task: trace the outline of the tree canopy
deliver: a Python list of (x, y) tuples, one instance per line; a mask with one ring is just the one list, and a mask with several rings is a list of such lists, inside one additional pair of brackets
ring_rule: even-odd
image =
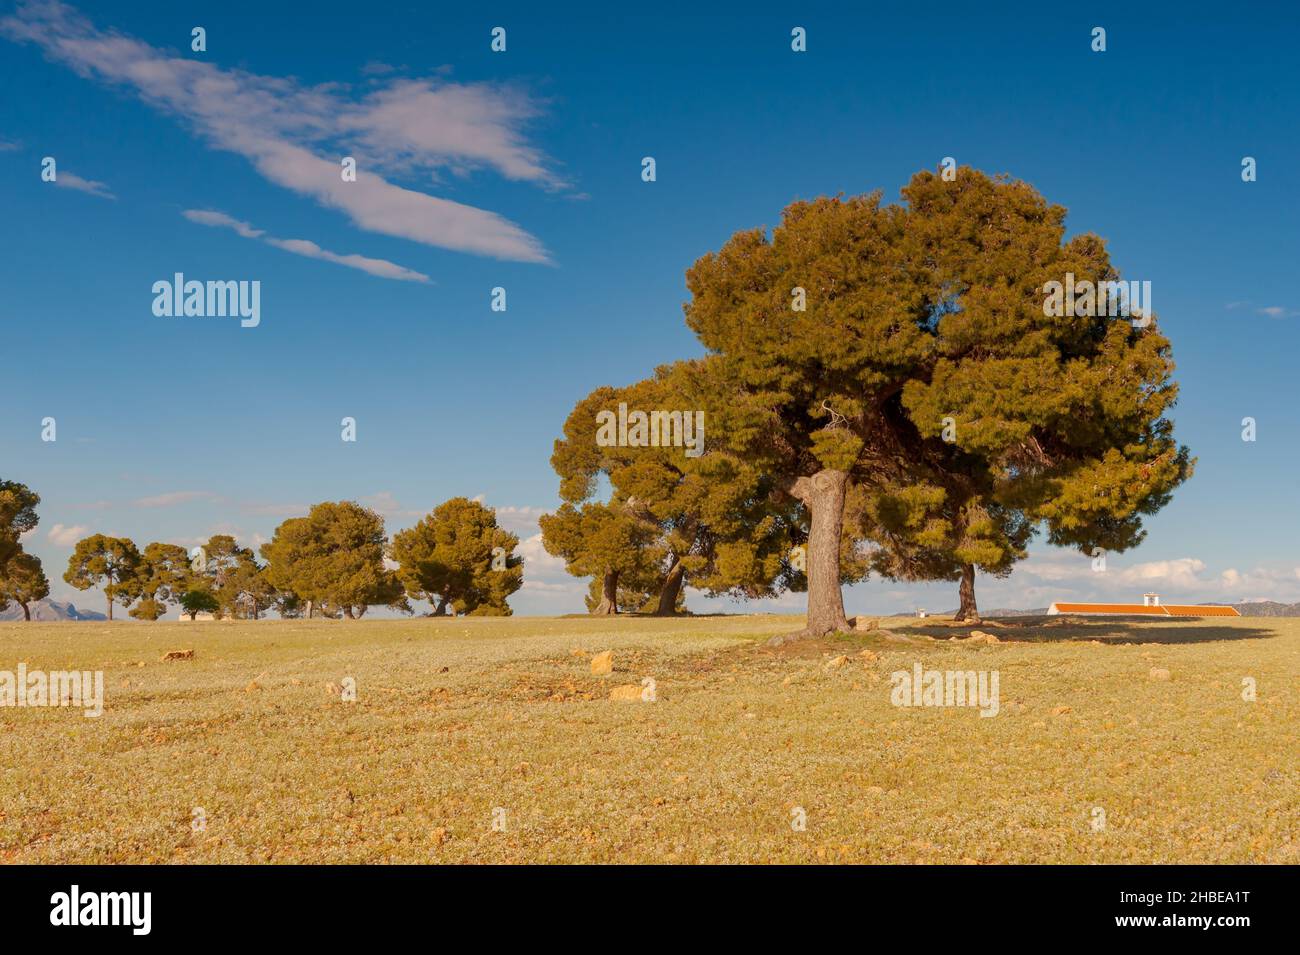
[(512, 553), (519, 543), (518, 537), (498, 526), (494, 510), (465, 497), (455, 497), (441, 504), (414, 526), (393, 535), (390, 557), (399, 564), (397, 574), (410, 598), (431, 602), (435, 617), (450, 612), (455, 614), (507, 616), (512, 613), (506, 599), (522, 586), (522, 558)]
[(115, 601), (126, 607), (141, 594), (140, 570), (142, 558), (134, 543), (129, 538), (118, 538), (97, 534), (79, 541), (70, 557), (64, 580), (81, 591), (100, 586), (105, 594), (108, 620), (113, 620), (113, 606)]
[(873, 569), (892, 578), (961, 580), (962, 616), (975, 618), (974, 569), (1006, 574), (1041, 526), (1052, 543), (1120, 550), (1141, 540), (1141, 518), (1161, 507), (1192, 468), (1187, 450), (1175, 444), (1166, 412), (1176, 398), (1169, 344), (1149, 314), (1141, 324), (1099, 315), (1048, 316), (1044, 307), (1044, 285), (1072, 273), (1078, 280), (1118, 280), (1101, 239), (1089, 233), (1065, 240), (1065, 209), (1048, 204), (1031, 186), (962, 167), (953, 182), (923, 171), (904, 189), (902, 205), (882, 205), (879, 194), (792, 203), (770, 237), (761, 229), (737, 233), (719, 252), (703, 256), (687, 273), (686, 321), (715, 359), (717, 437), (743, 459), (768, 473), (810, 513), (808, 634), (846, 628), (840, 585), (840, 560), (846, 505), (856, 497), (849, 536), (868, 539)]
[(261, 554), (268, 562), (266, 577), (277, 590), (290, 592), (309, 604), (309, 617), (317, 607), (351, 618), (362, 615), (371, 605), (386, 605), (408, 610), (401, 582), (384, 564), (385, 538), (383, 519), (377, 513), (354, 502), (322, 502), (312, 507), (306, 517), (288, 519), (277, 528), (272, 540), (261, 547)]
[(16, 555), (12, 556), (6, 565), (0, 569), (0, 609), (4, 608), (9, 601), (19, 605), (23, 611), (25, 620), (31, 621), (30, 604), (49, 596), (49, 582), (43, 570), (40, 560), (36, 556), (20, 550)]

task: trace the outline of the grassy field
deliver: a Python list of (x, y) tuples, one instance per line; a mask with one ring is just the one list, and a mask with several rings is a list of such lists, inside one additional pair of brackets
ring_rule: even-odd
[[(545, 618), (178, 624), (0, 624), (0, 670), (104, 670), (105, 710), (97, 720), (67, 708), (0, 708), (0, 860), (16, 863), (204, 862), (963, 862), (1300, 863), (1300, 620), (1067, 621), (1038, 618), (1023, 626), (985, 627), (1000, 644), (949, 640), (967, 633), (935, 621), (885, 619), (881, 631), (770, 648), (765, 638), (796, 628), (793, 617), (743, 616), (670, 620)], [(891, 673), (919, 663), (928, 669), (998, 671), (1001, 711), (990, 719), (971, 708), (891, 705)], [(655, 701), (613, 702), (610, 691), (653, 678)], [(592, 676), (590, 656), (613, 649), (614, 673)], [(194, 659), (161, 662), (166, 650), (195, 649)], [(1247, 676), (1258, 686), (1254, 703), (1241, 698)], [(356, 702), (341, 698), (348, 679), (355, 680)], [(207, 825), (194, 832), (196, 809)]]

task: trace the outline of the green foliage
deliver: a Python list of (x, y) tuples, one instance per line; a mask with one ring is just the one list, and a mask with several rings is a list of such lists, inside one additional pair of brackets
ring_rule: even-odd
[(129, 538), (115, 538), (97, 534), (77, 542), (63, 579), (78, 590), (86, 590), (99, 586), (105, 593), (109, 618), (111, 621), (114, 601), (126, 608), (141, 594), (140, 570), (142, 558), (134, 543)]
[(322, 502), (312, 507), (307, 516), (284, 521), (276, 530), (272, 540), (261, 548), (261, 554), (268, 562), (264, 578), (269, 587), (288, 592), (323, 609), (330, 605), (347, 617), (359, 616), (367, 606), (381, 604), (409, 610), (401, 583), (384, 565), (385, 538), (383, 520), (377, 513), (354, 502)]
[(519, 542), (518, 537), (497, 526), (495, 511), (467, 498), (457, 497), (443, 503), (414, 526), (393, 536), (390, 557), (400, 565), (397, 574), (410, 598), (429, 601), (434, 607), (434, 615), (440, 616), (447, 612), (483, 616), (508, 616), (512, 613), (506, 599), (522, 586), (523, 559), (512, 554)]
[(154, 542), (145, 547), (137, 573), (141, 602), (130, 610), (130, 615), (138, 619), (156, 620), (166, 613), (168, 604), (175, 602), (191, 583), (191, 573), (189, 557), (185, 549), (178, 545)]
[(18, 604), (23, 610), (25, 618), (30, 619), (29, 604), (49, 596), (49, 584), (39, 558), (20, 549), (0, 571), (0, 610), (10, 601)]
[[(870, 566), (888, 576), (909, 579), (953, 578), (972, 565), (995, 574), (1008, 573), (1041, 527), (1052, 544), (1120, 551), (1142, 540), (1141, 519), (1162, 507), (1193, 468), (1187, 449), (1175, 443), (1166, 413), (1176, 399), (1170, 344), (1153, 321), (1143, 329), (1115, 317), (1045, 317), (1043, 285), (1073, 272), (1077, 281), (1118, 280), (1101, 239), (1089, 233), (1065, 240), (1065, 209), (1047, 203), (1031, 186), (963, 168), (952, 183), (923, 171), (903, 190), (904, 205), (883, 206), (879, 194), (793, 203), (770, 238), (761, 229), (738, 233), (718, 252), (704, 256), (688, 272), (687, 322), (711, 353), (713, 438), (787, 488), (825, 468), (848, 471), (852, 486), (846, 505), (850, 535), (873, 541)], [(791, 289), (806, 289), (807, 310), (791, 310)], [(946, 423), (955, 429), (956, 441), (943, 440)]]
[(207, 590), (195, 588), (187, 591), (181, 595), (179, 602), (182, 613), (190, 615), (192, 621), (198, 613), (216, 613), (220, 607), (218, 600)]
[(19, 538), (36, 527), (39, 521), (36, 510), (41, 498), (22, 483), (0, 479), (0, 572), (10, 560), (20, 552)]
[[(617, 574), (619, 607), (655, 610), (649, 595), (662, 596), (665, 607), (681, 607), (681, 586), (686, 581), (709, 592), (753, 596), (769, 595), (787, 583), (782, 557), (791, 547), (789, 508), (781, 509), (770, 480), (735, 456), (704, 442), (703, 454), (688, 453), (686, 445), (662, 440), (648, 446), (603, 446), (598, 443), (598, 414), (616, 413), (621, 403), (634, 410), (690, 415), (705, 410), (707, 382), (704, 362), (681, 362), (658, 369), (654, 377), (623, 388), (600, 387), (579, 402), (564, 424), (564, 437), (556, 441), (551, 463), (559, 475), (565, 506), (541, 522), (547, 551), (565, 559), (571, 573), (598, 577), (588, 609), (595, 609), (603, 600), (602, 576)], [(604, 480), (611, 490), (608, 503), (593, 500)]]

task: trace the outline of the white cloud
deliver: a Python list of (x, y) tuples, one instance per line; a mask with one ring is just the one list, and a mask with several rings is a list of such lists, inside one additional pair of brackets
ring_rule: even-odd
[(85, 525), (66, 525), (57, 523), (50, 528), (46, 538), (55, 545), (69, 547), (74, 546), (88, 531), (89, 527)]
[(398, 265), (387, 260), (372, 258), (356, 254), (339, 254), (323, 249), (313, 241), (302, 239), (288, 239), (266, 238), (266, 242), (271, 245), (298, 255), (327, 261), (353, 268), (379, 277), (403, 281), (429, 282), (429, 277), (422, 273)]
[[(524, 568), (525, 580), (532, 580), (550, 582), (572, 581), (575, 579), (566, 573), (564, 560), (548, 553), (544, 548), (541, 532), (521, 541), (514, 553), (524, 558)], [(585, 592), (585, 581), (579, 589)]]
[[(15, 41), (37, 43), (51, 59), (64, 63), (84, 77), (132, 89), (148, 104), (188, 123), (213, 147), (243, 155), (267, 180), (345, 213), (360, 228), (433, 246), (518, 261), (549, 261), (541, 242), (514, 223), (493, 212), (396, 186), (379, 173), (447, 169), (457, 172), (488, 167), (507, 177), (558, 189), (563, 183), (546, 169), (541, 155), (523, 141), (522, 126), (539, 108), (524, 92), (500, 86), (396, 79), (357, 100), (337, 83), (307, 87), (292, 79), (261, 75), (172, 54), (123, 34), (99, 30), (86, 17), (56, 0), (34, 0), (0, 22), (0, 31)], [(338, 156), (352, 154), (359, 164), (356, 182), (342, 181)]]
[(538, 518), (548, 512), (545, 508), (529, 506), (512, 506), (508, 505), (494, 508), (498, 524), (505, 529), (517, 534), (535, 534), (538, 529)]
[(248, 238), (260, 238), (265, 234), (263, 230), (256, 229), (246, 222), (234, 218), (224, 213), (213, 210), (197, 210), (190, 209), (182, 211), (182, 215), (189, 220), (199, 224), (216, 227), (223, 227), (231, 229), (241, 236)]
[(220, 500), (219, 496), (207, 491), (177, 491), (137, 499), (133, 502), (134, 506), (144, 508), (163, 508), (170, 507), (196, 500), (206, 500), (215, 501)]
[(302, 239), (282, 239), (266, 235), (265, 231), (254, 227), (248, 223), (215, 210), (184, 210), (182, 215), (189, 220), (203, 225), (228, 228), (245, 238), (259, 239), (272, 246), (298, 255), (332, 262), (360, 270), (379, 277), (405, 281), (429, 282), (429, 276), (385, 260), (367, 257), (357, 254), (339, 254), (323, 249), (313, 241)]
[(1267, 306), (1256, 309), (1257, 313), (1272, 318), (1285, 318), (1300, 315), (1300, 310), (1293, 309), (1281, 306)]
[(58, 186), (84, 192), (99, 197), (113, 200), (117, 198), (111, 191), (108, 186), (101, 182), (85, 179), (73, 173), (65, 171), (58, 171), (53, 181)]

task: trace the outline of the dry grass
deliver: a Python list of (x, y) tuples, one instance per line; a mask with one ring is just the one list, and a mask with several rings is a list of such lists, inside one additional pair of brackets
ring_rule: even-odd
[[(75, 709), (0, 709), (0, 860), (25, 863), (182, 862), (1300, 862), (1297, 675), (1300, 671), (1300, 621), (1269, 619), (1139, 622), (1041, 620), (994, 631), (1004, 643), (978, 646), (943, 639), (960, 632), (933, 622), (885, 620), (884, 627), (916, 636), (910, 644), (873, 633), (769, 650), (763, 639), (795, 628), (791, 618), (754, 616), (673, 619), (503, 619), (201, 624), (0, 624), (0, 669), (103, 669), (106, 683), (105, 714), (90, 720)], [(993, 719), (969, 708), (894, 708), (889, 675), (920, 660), (926, 668), (999, 671), (1002, 709)], [(649, 676), (658, 684), (656, 702), (611, 702), (609, 690)], [(615, 673), (591, 676), (588, 655), (613, 648)], [(337, 685), (355, 678), (358, 701), (342, 702)], [(1242, 701), (1242, 678), (1258, 682), (1258, 701)], [(191, 648), (195, 659), (160, 662), (165, 651)], [(806, 832), (790, 826), (795, 806), (807, 811)], [(195, 806), (206, 813), (206, 832), (190, 828)], [(1106, 811), (1106, 829), (1092, 831), (1094, 806)], [(505, 808), (505, 832), (492, 829), (496, 807)], [(1170, 670), (1170, 681), (1151, 680), (1153, 666)], [(843, 653), (849, 662), (827, 670), (826, 660)]]

